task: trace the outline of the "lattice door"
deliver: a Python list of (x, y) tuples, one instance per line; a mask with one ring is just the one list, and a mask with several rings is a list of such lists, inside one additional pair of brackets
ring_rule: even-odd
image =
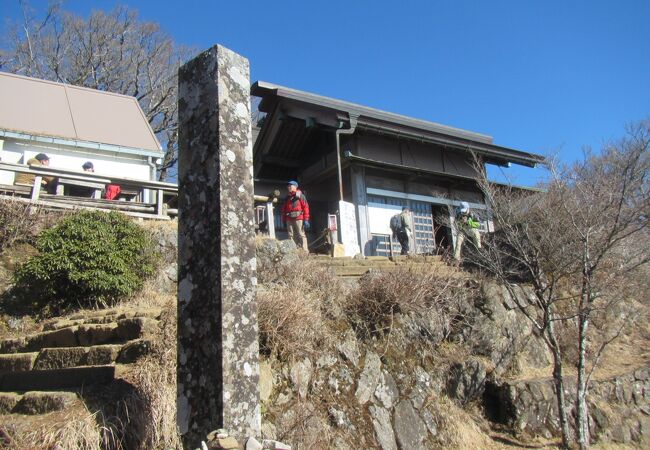
[(435, 252), (435, 240), (433, 219), (431, 207), (431, 204), (423, 202), (409, 201), (409, 205), (411, 209), (412, 213), (414, 229), (414, 247), (415, 253), (422, 254), (429, 254)]

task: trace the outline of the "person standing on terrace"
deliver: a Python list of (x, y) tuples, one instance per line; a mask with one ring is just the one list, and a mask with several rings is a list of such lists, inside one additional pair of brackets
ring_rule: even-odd
[(305, 231), (309, 231), (310, 227), (310, 215), (309, 206), (306, 198), (300, 189), (298, 189), (298, 181), (290, 180), (287, 185), (288, 194), (281, 211), (282, 222), (286, 223), (289, 239), (293, 240), (299, 248), (301, 248), (308, 253), (308, 244)]

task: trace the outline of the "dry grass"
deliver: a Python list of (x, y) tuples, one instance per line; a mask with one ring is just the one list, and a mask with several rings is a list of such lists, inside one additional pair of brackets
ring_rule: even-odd
[(120, 301), (113, 308), (156, 308), (156, 307), (176, 309), (176, 299), (175, 284), (172, 289), (161, 289), (162, 282), (157, 278), (146, 280), (142, 289), (135, 294), (128, 298)]
[(275, 282), (258, 286), (257, 292), (260, 345), (261, 352), (276, 357), (281, 360), (297, 359), (304, 356), (311, 356), (329, 346), (335, 335), (330, 323), (338, 304), (346, 295), (346, 290), (341, 281), (327, 271), (303, 258), (300, 262), (285, 269), (286, 273)]
[(153, 232), (168, 231), (177, 231), (178, 227), (178, 222), (177, 218), (172, 220), (140, 220), (139, 223), (143, 228), (149, 230)]
[(19, 201), (12, 198), (4, 198), (0, 200), (0, 253), (14, 244), (19, 241), (28, 239), (34, 236), (34, 231), (41, 215), (39, 209), (30, 205), (29, 203)]
[(473, 296), (475, 286), (468, 283), (466, 279), (453, 272), (455, 269), (451, 268), (443, 273), (436, 266), (415, 271), (401, 266), (398, 270), (368, 276), (360, 281), (358, 290), (350, 298), (345, 307), (348, 316), (358, 331), (362, 334), (369, 335), (390, 332), (394, 325), (395, 314), (426, 316), (427, 321), (422, 331), (436, 342), (440, 342), (450, 335), (458, 321), (462, 321), (468, 300)]
[(0, 253), (18, 242), (33, 242), (38, 234), (44, 229), (51, 227), (62, 218), (70, 213), (66, 211), (49, 211), (28, 203), (7, 196), (0, 198)]
[(153, 353), (142, 360), (123, 377), (134, 387), (134, 392), (125, 399), (127, 427), (127, 437), (130, 444), (129, 449), (138, 450), (153, 450), (182, 447), (176, 423), (176, 305), (174, 296), (161, 294), (153, 295), (148, 301), (144, 300), (147, 306), (156, 306), (164, 308), (160, 323), (160, 334), (155, 337)]
[(120, 448), (120, 443), (116, 439), (111, 429), (98, 423), (102, 421), (100, 415), (91, 413), (83, 407), (79, 407), (60, 413), (53, 413), (39, 417), (22, 416), (18, 421), (14, 416), (7, 416), (7, 422), (0, 426), (0, 448), (15, 450), (105, 450), (109, 448)]
[(146, 230), (153, 240), (157, 243), (160, 248), (161, 255), (163, 262), (175, 262), (177, 257), (178, 219), (173, 219), (175, 220), (163, 221), (151, 220), (138, 222), (141, 227)]
[(438, 432), (434, 439), (436, 446), (435, 448), (446, 449), (472, 450), (479, 449), (498, 449), (505, 448), (504, 446), (495, 442), (485, 433), (480, 428), (475, 422), (470, 414), (457, 405), (456, 403), (446, 397), (439, 397), (434, 400), (429, 402), (426, 406), (431, 413), (436, 424)]
[(327, 417), (323, 415), (327, 412), (322, 411), (319, 407), (307, 402), (297, 402), (287, 411), (282, 416), (277, 423), (277, 434), (278, 438), (281, 442), (290, 443), (293, 449), (300, 450), (328, 450), (334, 448), (333, 441), (334, 436), (331, 429), (328, 425)]
[(597, 443), (590, 446), (591, 450), (632, 450), (647, 449), (650, 443), (643, 441), (636, 444), (625, 444), (608, 442), (606, 443)]
[(135, 388), (134, 393), (125, 399), (125, 405), (128, 415), (127, 441), (134, 443), (127, 448), (134, 450), (154, 450), (172, 448), (182, 448), (176, 422), (176, 358), (175, 351), (170, 350), (167, 358), (159, 357), (150, 357), (139, 363), (136, 369), (128, 375), (128, 380)]

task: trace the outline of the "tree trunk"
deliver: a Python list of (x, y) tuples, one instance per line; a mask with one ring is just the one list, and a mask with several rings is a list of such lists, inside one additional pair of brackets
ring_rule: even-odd
[(551, 349), (553, 356), (553, 376), (556, 394), (561, 433), (562, 433), (562, 447), (568, 449), (571, 447), (572, 435), (569, 424), (566, 408), (566, 401), (564, 389), (563, 369), (563, 365), (560, 348), (555, 335), (553, 322), (550, 322), (546, 329), (546, 333)]
[(168, 170), (167, 168), (162, 168), (159, 170), (158, 177), (158, 181), (159, 181), (163, 182), (167, 180)]
[(581, 318), (579, 325), (579, 350), (578, 373), (576, 407), (576, 426), (578, 442), (580, 449), (584, 450), (588, 448), (590, 442), (589, 423), (589, 416), (587, 402), (587, 386), (585, 362), (586, 346), (586, 330), (588, 322), (588, 318)]
[(169, 169), (177, 163), (177, 148), (176, 150), (177, 133), (173, 133), (172, 135), (167, 137), (166, 151), (162, 163), (159, 167), (159, 174), (158, 181), (166, 181), (169, 174)]
[(588, 388), (586, 370), (587, 333), (589, 322), (589, 304), (591, 299), (589, 294), (589, 278), (585, 263), (583, 271), (582, 291), (580, 301), (580, 309), (578, 317), (578, 341), (579, 347), (577, 371), (578, 372), (577, 389), (577, 394), (575, 403), (576, 409), (576, 427), (578, 444), (581, 450), (587, 449), (590, 443), (589, 422), (589, 418), (587, 400), (587, 394)]

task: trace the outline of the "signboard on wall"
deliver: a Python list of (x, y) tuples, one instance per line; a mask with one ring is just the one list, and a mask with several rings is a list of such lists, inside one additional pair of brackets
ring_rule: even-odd
[(344, 246), (345, 252), (345, 256), (353, 256), (361, 252), (358, 241), (357, 231), (356, 214), (355, 207), (351, 202), (339, 201), (339, 205), (340, 221), (339, 225), (341, 236), (341, 241)]
[(384, 204), (372, 202), (368, 202), (369, 229), (372, 234), (392, 234), (390, 227), (390, 219), (396, 214), (401, 213), (401, 205), (396, 205)]

